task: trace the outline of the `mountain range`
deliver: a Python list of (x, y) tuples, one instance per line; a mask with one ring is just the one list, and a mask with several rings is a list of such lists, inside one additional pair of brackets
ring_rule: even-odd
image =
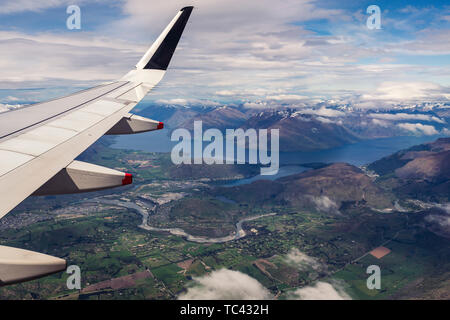
[(449, 105), (439, 105), (432, 107), (428, 105), (412, 106), (388, 110), (380, 109), (357, 109), (351, 106), (329, 105), (322, 105), (305, 108), (287, 107), (256, 109), (247, 108), (243, 105), (233, 105), (218, 107), (200, 106), (180, 106), (152, 104), (146, 107), (141, 108), (140, 115), (164, 122), (169, 131), (179, 128), (185, 128), (192, 131), (194, 121), (202, 121), (203, 129), (216, 128), (224, 132), (228, 129), (280, 129), (280, 150), (285, 152), (294, 151), (310, 151), (328, 149), (367, 139), (381, 138), (410, 135), (440, 135), (450, 133), (448, 126), (449, 116)]

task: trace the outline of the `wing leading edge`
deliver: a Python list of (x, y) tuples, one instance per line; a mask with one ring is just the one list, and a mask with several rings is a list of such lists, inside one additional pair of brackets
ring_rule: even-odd
[[(193, 7), (182, 8), (145, 54), (133, 70), (117, 81), (77, 93), (66, 97), (0, 114), (0, 219), (30, 195), (37, 194), (61, 193), (65, 190), (70, 193), (98, 190), (131, 183), (131, 175), (73, 160), (105, 134), (129, 134), (162, 129), (163, 125), (161, 122), (136, 116), (129, 113), (163, 78), (193, 9)], [(0, 247), (0, 285), (23, 281), (63, 270), (66, 264), (60, 263), (57, 268), (52, 257), (43, 255), (35, 259), (39, 263), (33, 268), (22, 268), (23, 272), (2, 274), (2, 270), (17, 270), (18, 259), (13, 259), (14, 268), (11, 264), (11, 252), (18, 249)], [(30, 256), (18, 250), (14, 255), (26, 257)], [(27, 263), (25, 257), (23, 263)]]

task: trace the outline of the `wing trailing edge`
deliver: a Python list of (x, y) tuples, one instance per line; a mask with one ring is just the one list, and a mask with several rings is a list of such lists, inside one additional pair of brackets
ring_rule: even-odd
[(65, 270), (67, 265), (65, 260), (44, 254), (26, 250), (4, 246), (0, 246), (0, 286), (8, 285), (28, 281)]
[(62, 170), (35, 192), (33, 195), (37, 195), (41, 196), (46, 195), (53, 195), (70, 194), (90, 192), (113, 188), (127, 185), (132, 183), (132, 175), (112, 169), (80, 161), (73, 161), (71, 164)]

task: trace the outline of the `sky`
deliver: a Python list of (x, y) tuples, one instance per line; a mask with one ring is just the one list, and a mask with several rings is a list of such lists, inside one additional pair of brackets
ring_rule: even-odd
[[(194, 11), (164, 80), (145, 100), (184, 105), (194, 104), (219, 105), (230, 103), (241, 103), (254, 108), (277, 104), (308, 105), (324, 101), (367, 106), (450, 100), (450, 5), (445, 1), (341, 1), (287, 0), (279, 1), (257, 0), (177, 0), (167, 1), (145, 0), (3, 0), (0, 9), (0, 104), (19, 104), (36, 102), (66, 94), (119, 78), (133, 68), (143, 54), (181, 7), (194, 4)], [(81, 10), (81, 30), (69, 30), (66, 26), (67, 15), (66, 10), (69, 5), (78, 5)], [(380, 7), (381, 29), (368, 29), (366, 20), (372, 15), (366, 11), (371, 4)]]

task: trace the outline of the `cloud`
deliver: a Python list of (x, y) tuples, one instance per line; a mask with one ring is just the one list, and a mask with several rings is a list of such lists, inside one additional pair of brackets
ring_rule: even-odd
[(22, 107), (24, 105), (18, 104), (14, 105), (8, 104), (0, 104), (0, 113), (3, 112), (10, 110), (11, 110)]
[[(178, 298), (180, 300), (266, 300), (274, 298), (268, 289), (263, 286), (255, 279), (241, 272), (227, 269), (221, 269), (201, 277), (194, 278), (194, 283), (192, 287), (188, 288), (186, 293), (181, 294)], [(298, 289), (288, 295), (288, 299), (317, 300), (336, 300), (351, 299), (342, 288), (343, 286), (336, 281), (332, 284), (325, 282), (319, 282), (314, 285)], [(285, 257), (286, 262), (297, 267), (301, 270), (306, 267), (319, 270), (323, 267), (317, 260), (301, 253), (299, 250), (294, 248)]]
[(444, 228), (450, 230), (450, 216), (434, 215), (430, 215), (426, 217), (425, 220), (432, 223), (436, 223), (442, 228)]
[(245, 102), (243, 105), (244, 108), (251, 109), (266, 109), (270, 107), (266, 102)]
[(165, 105), (186, 106), (200, 105), (203, 106), (214, 107), (223, 106), (219, 102), (207, 100), (199, 99), (174, 98), (176, 99), (160, 99), (155, 101), (156, 103)]
[(321, 122), (324, 123), (333, 123), (335, 122), (327, 118), (321, 117), (317, 117), (316, 119)]
[[(47, 86), (75, 85), (91, 86), (100, 82), (119, 78), (132, 68), (145, 50), (145, 47), (125, 43), (121, 41), (106, 40), (88, 32), (68, 38), (44, 34), (28, 35), (22, 35), (15, 32), (0, 32), (0, 66), (2, 70), (2, 78), (0, 82), (3, 88), (10, 88), (14, 89), (36, 87), (41, 88)], [(33, 56), (33, 64), (23, 63)]]
[(2, 6), (0, 6), (0, 14), (8, 14), (27, 11), (40, 11), (46, 9), (67, 5), (73, 1), (65, 0), (43, 0), (39, 1), (29, 0), (2, 0)]
[(0, 9), (0, 14), (9, 14), (30, 11), (35, 12), (39, 12), (48, 9), (71, 5), (76, 4), (80, 6), (87, 3), (100, 2), (119, 2), (114, 0), (78, 0), (75, 2), (72, 0), (38, 0), (40, 1), (32, 0), (3, 0)]
[(315, 196), (308, 196), (313, 202), (315, 205), (317, 210), (321, 212), (336, 214), (340, 214), (339, 210), (338, 209), (338, 205), (332, 200), (327, 196), (313, 197)]
[(177, 299), (184, 300), (265, 300), (272, 299), (273, 297), (270, 292), (255, 279), (241, 272), (225, 269), (220, 270), (211, 272), (211, 273), (202, 277), (194, 278), (195, 286), (188, 288), (187, 292), (180, 295)]
[(19, 98), (12, 96), (8, 96), (4, 99), (7, 101), (15, 102), (20, 100)]
[(298, 111), (298, 113), (303, 114), (308, 114), (321, 116), (326, 117), (338, 117), (345, 116), (345, 112), (344, 112), (337, 110), (331, 109), (324, 107), (322, 107), (318, 109), (303, 109)]
[(280, 94), (282, 95), (277, 95), (267, 96), (266, 98), (267, 100), (271, 100), (287, 102), (303, 101), (304, 100), (309, 99), (309, 97), (300, 95), (288, 94)]
[(449, 215), (450, 215), (450, 203), (447, 203), (439, 205), (439, 207), (443, 210)]
[[(215, 95), (225, 97), (235, 97), (244, 98), (250, 96), (263, 96), (268, 94), (269, 93), (274, 93), (274, 91), (273, 90), (266, 89), (262, 88), (256, 88), (258, 89), (253, 89), (233, 90), (220, 90), (215, 92)], [(279, 90), (275, 90), (275, 92), (277, 92), (284, 91), (281, 89), (277, 89)]]
[(374, 93), (368, 93), (362, 96), (363, 100), (385, 100), (389, 101), (393, 100), (398, 101), (412, 101), (420, 99), (437, 100), (443, 99), (448, 101), (446, 94), (450, 89), (431, 82), (399, 82), (387, 81), (381, 83), (376, 89)]
[(296, 248), (292, 248), (284, 258), (284, 261), (288, 264), (295, 267), (300, 270), (305, 271), (312, 269), (316, 271), (326, 270), (326, 266), (321, 263), (315, 258), (309, 256), (301, 252)]
[(439, 133), (435, 128), (434, 126), (430, 125), (424, 125), (420, 123), (401, 123), (396, 125), (399, 127), (407, 131), (420, 135), (420, 134), (427, 135), (436, 135)]
[(450, 232), (450, 203), (445, 203), (443, 204), (439, 204), (438, 203), (437, 208), (441, 209), (445, 215), (430, 215), (425, 218), (427, 220), (431, 222), (435, 222), (439, 224), (441, 227), (448, 228)]
[(450, 238), (450, 203), (446, 203), (442, 204), (437, 204), (436, 207), (440, 210), (433, 210), (431, 214), (430, 214), (425, 217), (425, 221), (427, 222), (427, 228), (438, 235)]
[(222, 90), (220, 91), (216, 91), (215, 94), (219, 96), (226, 96), (224, 97), (235, 96), (239, 94), (235, 91), (231, 90)]
[[(151, 99), (188, 97), (206, 100), (213, 95), (234, 99), (249, 103), (249, 107), (261, 108), (261, 105), (252, 105), (255, 96), (273, 103), (315, 103), (307, 97), (353, 97), (353, 101), (362, 105), (382, 105), (385, 101), (450, 99), (447, 77), (450, 68), (444, 64), (438, 66), (419, 63), (399, 63), (399, 54), (416, 54), (419, 50), (427, 54), (448, 54), (450, 47), (446, 30), (422, 30), (418, 33), (410, 32), (407, 39), (393, 41), (389, 29), (384, 30), (382, 39), (364, 29), (365, 14), (356, 19), (352, 9), (336, 9), (325, 1), (302, 0), (287, 0), (275, 3), (270, 0), (237, 0), (219, 1), (197, 0), (195, 9), (165, 78), (152, 94)], [(74, 33), (52, 24), (45, 10), (66, 5), (69, 0), (18, 0), (2, 2), (0, 12), (11, 14), (27, 11), (38, 12), (43, 21), (42, 27), (49, 25), (47, 32), (38, 33), (34, 30), (19, 32), (0, 32), (0, 66), (2, 70), (1, 87), (18, 88), (62, 86), (71, 87), (89, 87), (99, 82), (117, 79), (134, 66), (150, 44), (183, 5), (191, 5), (192, 1), (183, 0), (170, 2), (139, 0), (96, 1), (115, 8), (112, 15), (101, 19), (95, 24), (95, 28)], [(34, 59), (33, 65), (22, 64), (31, 54)], [(87, 0), (79, 0), (77, 4), (87, 3), (83, 10), (91, 10)], [(10, 27), (24, 30), (18, 18), (17, 24)], [(380, 83), (379, 87), (373, 89), (373, 83)], [(320, 28), (313, 27), (320, 20)]]
[(351, 297), (343, 290), (339, 284), (335, 283), (334, 286), (330, 283), (318, 281), (315, 285), (311, 286), (304, 287), (296, 290), (289, 295), (287, 299), (298, 300), (351, 300)]
[(443, 124), (446, 123), (445, 120), (438, 118), (439, 117), (423, 114), (410, 114), (404, 113), (386, 114), (372, 113), (368, 115), (368, 116), (375, 119), (387, 120), (391, 121), (410, 120), (419, 120), (431, 122), (435, 122)]
[(391, 124), (388, 122), (383, 120), (373, 119), (372, 118), (372, 123), (375, 125), (383, 127), (387, 127)]

